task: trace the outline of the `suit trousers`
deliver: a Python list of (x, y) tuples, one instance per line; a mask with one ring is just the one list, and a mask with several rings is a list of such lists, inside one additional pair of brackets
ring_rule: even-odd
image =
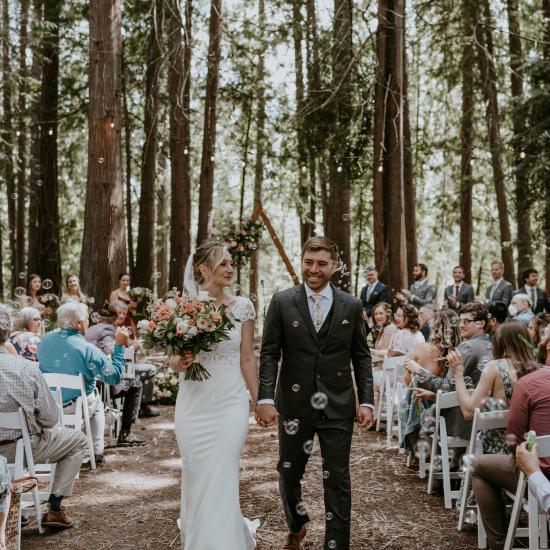
[[(351, 484), (349, 465), (354, 419), (330, 419), (321, 411), (315, 411), (314, 415), (307, 418), (294, 419), (279, 417), (279, 460), (278, 465), (280, 493), (288, 526), (291, 531), (298, 532), (309, 519), (302, 502), (301, 483), (309, 457), (312, 451), (315, 434), (318, 436), (323, 464), (323, 477), (326, 526), (324, 548), (337, 548), (341, 550), (350, 549)], [(289, 434), (285, 428), (289, 420), (298, 420), (298, 432)]]
[(508, 524), (506, 517), (506, 506), (501, 488), (515, 493), (518, 481), (517, 472), (515, 464), (514, 455), (496, 454), (492, 455), (483, 455), (473, 459), (472, 484), (474, 493), (481, 515), (486, 532), (488, 545), (491, 550), (501, 550), (504, 546), (507, 534)]

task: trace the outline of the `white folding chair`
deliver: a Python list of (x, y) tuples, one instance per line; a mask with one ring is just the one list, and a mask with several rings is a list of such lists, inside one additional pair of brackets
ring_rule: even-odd
[[(548, 548), (548, 519), (546, 515), (540, 512), (536, 496), (528, 489), (527, 501), (525, 498), (525, 489), (528, 484), (523, 473), (519, 471), (519, 479), (515, 496), (513, 494), (514, 501), (506, 540), (504, 550), (512, 550), (515, 537), (529, 536), (529, 550), (536, 550)], [(539, 458), (550, 457), (550, 435), (547, 436), (537, 437), (538, 451)], [(528, 529), (519, 529), (517, 527), (520, 513), (522, 509), (528, 513)]]
[(391, 445), (392, 436), (395, 432), (399, 436), (399, 416), (397, 408), (397, 399), (398, 393), (399, 377), (403, 375), (404, 371), (404, 367), (405, 357), (401, 356), (385, 358), (383, 362), (384, 376), (384, 385), (383, 390), (385, 398), (386, 418), (386, 436), (387, 446)]
[[(482, 412), (476, 407), (474, 414), (471, 435), (467, 453), (470, 457), (483, 455), (483, 447), (480, 435), (483, 430), (488, 430), (506, 428), (509, 410), (503, 410), (486, 412)], [(459, 516), (457, 526), (457, 528), (460, 532), (464, 526), (466, 512), (468, 507), (467, 503), (471, 482), (471, 464), (468, 464), (464, 474), (462, 500), (460, 504)], [(485, 548), (486, 544), (486, 536), (477, 505), (475, 509), (478, 519), (478, 548)]]
[[(21, 437), (17, 442), (15, 459), (14, 463), (9, 463), (8, 468), (13, 479), (18, 479), (27, 476), (31, 476), (36, 477), (35, 465), (32, 450), (29, 432), (26, 418), (21, 407), (17, 412), (4, 413), (0, 413), (0, 427), (6, 429), (21, 430)], [(32, 490), (30, 494), (21, 493), (18, 523), (18, 534), (17, 549), (19, 550), (20, 546), (20, 523), (21, 515), (32, 515), (32, 507), (37, 520), (39, 533), (43, 533), (42, 520), (42, 514), (40, 504), (40, 495), (37, 485)], [(28, 503), (33, 503), (30, 507)]]
[[(445, 508), (452, 509), (452, 500), (458, 498), (460, 490), (451, 490), (451, 479), (459, 479), (463, 476), (461, 472), (450, 472), (450, 464), (449, 449), (467, 448), (469, 443), (467, 440), (452, 436), (448, 436), (447, 432), (446, 419), (441, 413), (442, 410), (453, 408), (458, 406), (458, 398), (456, 392), (450, 392), (444, 393), (438, 389), (435, 407), (435, 423), (430, 461), (427, 493), (431, 495), (434, 479), (442, 479), (443, 483)], [(441, 460), (441, 472), (435, 472), (436, 458), (439, 456)], [(438, 445), (441, 450), (441, 455), (438, 454)]]
[(44, 377), (49, 387), (56, 389), (69, 389), (79, 391), (80, 395), (75, 402), (75, 410), (74, 414), (62, 413), (63, 427), (71, 427), (78, 430), (82, 430), (82, 426), (84, 425), (88, 443), (88, 452), (90, 460), (91, 470), (96, 469), (92, 435), (91, 431), (89, 411), (84, 379), (82, 374), (76, 375), (72, 375), (56, 373), (44, 373)]

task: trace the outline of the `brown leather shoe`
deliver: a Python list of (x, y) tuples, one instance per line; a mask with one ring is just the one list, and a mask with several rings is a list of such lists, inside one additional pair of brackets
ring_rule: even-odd
[(304, 524), (301, 529), (297, 534), (291, 531), (288, 533), (287, 538), (286, 544), (281, 548), (284, 550), (301, 550), (302, 547), (301, 542), (305, 538), (306, 532), (306, 527)]
[(60, 528), (63, 529), (71, 528), (74, 522), (72, 518), (65, 513), (65, 507), (61, 507), (61, 509), (59, 512), (49, 509), (42, 517), (42, 525), (46, 527)]

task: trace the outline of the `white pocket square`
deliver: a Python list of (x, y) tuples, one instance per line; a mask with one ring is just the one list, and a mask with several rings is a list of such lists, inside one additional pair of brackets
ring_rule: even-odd
[(341, 324), (343, 325), (351, 323), (346, 319), (344, 319)]

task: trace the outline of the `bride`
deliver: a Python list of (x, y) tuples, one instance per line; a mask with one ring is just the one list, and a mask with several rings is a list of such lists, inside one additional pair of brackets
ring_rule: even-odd
[(255, 548), (254, 534), (259, 522), (251, 522), (242, 516), (239, 501), (240, 456), (247, 436), (249, 421), (249, 400), (246, 387), (255, 405), (258, 392), (258, 377), (253, 345), (255, 311), (251, 301), (243, 297), (230, 297), (223, 289), (231, 284), (233, 273), (232, 259), (226, 247), (216, 242), (204, 242), (188, 260), (184, 280), (185, 288), (193, 298), (201, 291), (207, 291), (210, 297), (215, 299), (218, 306), (225, 304), (237, 321), (229, 334), (231, 339), (219, 342), (210, 353), (200, 352), (198, 359), (211, 375), (210, 379), (200, 382), (184, 379), (184, 372), (193, 359), (191, 355), (170, 357), (170, 366), (181, 373), (175, 413), (175, 429), (182, 460), (182, 485), (181, 518), (182, 550), (247, 550)]

